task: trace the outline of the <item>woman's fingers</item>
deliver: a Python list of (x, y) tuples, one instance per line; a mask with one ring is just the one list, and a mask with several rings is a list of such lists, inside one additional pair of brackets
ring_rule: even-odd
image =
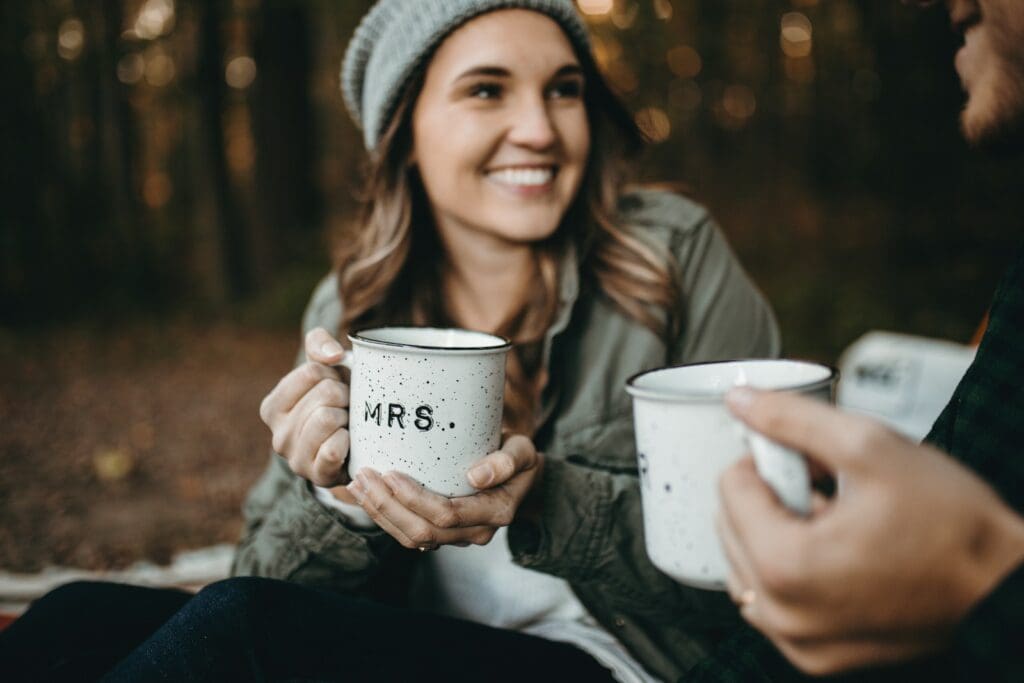
[[(349, 404), (349, 388), (335, 376), (322, 379), (312, 387), (307, 392), (289, 412), (280, 418), (272, 425), (273, 435), (272, 443), (274, 450), (290, 460), (294, 457), (311, 458), (320, 445), (320, 441), (306, 446), (313, 446), (312, 452), (296, 453), (301, 432), (312, 414), (319, 409), (324, 408), (346, 409)], [(338, 427), (347, 425), (347, 420)]]
[[(313, 481), (329, 481), (333, 484), (346, 484), (350, 481), (345, 466), (349, 448), (350, 438), (349, 431), (341, 427), (331, 434), (320, 446), (313, 459), (312, 468)], [(343, 418), (347, 426), (347, 413)]]
[[(403, 504), (402, 500), (386, 479), (372, 469), (364, 468), (359, 471), (349, 489), (370, 517), (404, 546), (410, 548), (434, 548), (440, 545), (468, 543), (483, 545), (490, 541), (497, 528), (491, 525), (472, 525), (448, 527), (439, 526)], [(427, 496), (442, 497), (422, 489)], [(411, 486), (422, 488), (410, 481)], [(402, 485), (403, 492), (408, 493)]]
[(477, 489), (487, 489), (504, 483), (519, 473), (534, 467), (538, 461), (538, 457), (535, 447), (530, 439), (521, 435), (513, 435), (507, 439), (500, 450), (486, 456), (471, 467), (467, 473), (468, 481)]
[(309, 360), (328, 365), (335, 365), (340, 362), (344, 354), (344, 349), (340, 343), (322, 327), (317, 327), (306, 334), (304, 347), (306, 355)]
[[(348, 412), (344, 409), (327, 406), (319, 406), (310, 413), (302, 427), (293, 449), (287, 455), (289, 465), (297, 474), (319, 486), (330, 486), (340, 483), (341, 478), (340, 474), (347, 451), (347, 437), (344, 452), (338, 453), (332, 448), (323, 450), (326, 441), (348, 425)], [(316, 458), (322, 453), (325, 457), (319, 465), (314, 467)], [(331, 445), (338, 445), (338, 438)]]
[(433, 493), (404, 474), (390, 471), (382, 477), (396, 499), (402, 506), (439, 529), (464, 529), (480, 527), (494, 528), (509, 525), (513, 519), (516, 507), (514, 497), (502, 487), (467, 496), (449, 498)]
[(367, 478), (363, 475), (362, 470), (353, 479), (346, 489), (374, 522), (380, 528), (391, 536), (403, 546), (412, 549), (417, 547), (416, 543), (388, 518), (382, 511), (383, 504), (379, 502), (384, 497), (380, 492), (375, 490), (372, 499), (369, 489), (376, 489), (376, 487), (368, 482)]
[(273, 429), (278, 422), (295, 408), (298, 402), (323, 380), (332, 379), (339, 382), (339, 376), (336, 370), (323, 364), (307, 362), (290, 371), (263, 400), (260, 407), (260, 415), (263, 422)]

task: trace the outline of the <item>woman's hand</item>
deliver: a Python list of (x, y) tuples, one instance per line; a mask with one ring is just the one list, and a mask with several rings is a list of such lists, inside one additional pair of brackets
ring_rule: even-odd
[(264, 399), (260, 407), (260, 417), (271, 430), (273, 450), (283, 456), (296, 474), (319, 486), (331, 486), (348, 483), (345, 466), (349, 447), (348, 416), (349, 390), (334, 367), (344, 355), (343, 347), (323, 327), (310, 330), (305, 339), (305, 351), (308, 361), (288, 373)]
[(498, 529), (511, 523), (527, 495), (539, 481), (543, 467), (543, 456), (537, 452), (531, 440), (523, 435), (509, 436), (500, 449), (477, 462), (467, 473), (469, 481), (479, 492), (469, 496), (448, 498), (431, 492), (407, 476), (396, 472), (382, 474), (363, 467), (346, 489), (378, 525), (408, 549), (432, 550), (441, 545), (486, 545)]
[(746, 390), (729, 395), (732, 410), (751, 427), (775, 440), (802, 451), (841, 477), (838, 494), (805, 519), (793, 515), (780, 503), (747, 458), (726, 471), (721, 480), (722, 513), (718, 522), (721, 540), (732, 567), (728, 590), (749, 622), (767, 635), (788, 659), (809, 674), (829, 674), (860, 667), (906, 660), (942, 647), (965, 614), (1024, 557), (1024, 520), (1004, 504), (995, 491), (961, 464), (930, 446), (915, 444), (865, 417), (845, 414), (813, 400), (787, 393), (771, 394)]

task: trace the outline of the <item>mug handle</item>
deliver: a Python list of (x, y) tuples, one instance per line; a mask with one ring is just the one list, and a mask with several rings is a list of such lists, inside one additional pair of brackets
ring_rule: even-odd
[(356, 362), (355, 354), (355, 350), (354, 348), (350, 350), (345, 350), (341, 358), (336, 366), (343, 366), (350, 371), (354, 371)]
[(798, 452), (775, 442), (748, 427), (745, 431), (745, 439), (752, 454), (758, 474), (773, 490), (786, 507), (801, 516), (809, 516), (811, 509), (811, 489), (808, 465), (803, 456)]

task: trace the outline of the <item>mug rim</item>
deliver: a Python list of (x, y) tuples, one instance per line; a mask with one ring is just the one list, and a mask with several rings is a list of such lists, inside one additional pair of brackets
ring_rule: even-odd
[(734, 363), (786, 363), (817, 366), (829, 371), (823, 379), (776, 388), (769, 391), (802, 392), (809, 392), (832, 385), (839, 379), (839, 371), (835, 366), (808, 360), (796, 359), (737, 358), (713, 361), (701, 361), (649, 369), (634, 374), (625, 381), (625, 389), (632, 397), (659, 401), (705, 403), (719, 403), (733, 386), (720, 391), (657, 390), (635, 386), (637, 381), (648, 374), (682, 368), (706, 366)]
[[(451, 327), (443, 328), (423, 326), (375, 326), (350, 333), (346, 335), (353, 344), (357, 342), (372, 347), (382, 347), (386, 349), (397, 349), (423, 351), (449, 354), (472, 353), (494, 353), (506, 351), (513, 346), (512, 341), (504, 336), (462, 328)], [(380, 340), (366, 337), (365, 334), (382, 330), (415, 330), (435, 332), (450, 332), (467, 333), (486, 336), (503, 342), (497, 345), (466, 347), (449, 347)]]

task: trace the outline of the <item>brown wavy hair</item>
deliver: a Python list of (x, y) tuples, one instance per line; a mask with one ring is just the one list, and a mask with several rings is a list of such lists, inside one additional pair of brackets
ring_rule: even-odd
[[(571, 240), (578, 250), (582, 286), (592, 284), (626, 315), (649, 329), (669, 344), (680, 333), (680, 289), (675, 264), (667, 252), (646, 242), (620, 219), (620, 201), (633, 163), (645, 141), (629, 113), (610, 90), (589, 55), (579, 55), (585, 76), (584, 99), (591, 132), (590, 154), (578, 194), (552, 237), (533, 245), (539, 275), (523, 308), (494, 330), (485, 331), (508, 337), (516, 344), (507, 361), (504, 421), (507, 430), (532, 435), (536, 432), (540, 394), (547, 380), (542, 367), (542, 350), (545, 333), (553, 323), (559, 307), (559, 269), (564, 249)], [(457, 326), (441, 297), (444, 257), (429, 208), (429, 202), (415, 168), (408, 163), (412, 148), (411, 112), (424, 82), (424, 68), (406, 87), (375, 150), (367, 160), (358, 219), (335, 249), (340, 300), (344, 303), (340, 333), (378, 325), (397, 324)]]

